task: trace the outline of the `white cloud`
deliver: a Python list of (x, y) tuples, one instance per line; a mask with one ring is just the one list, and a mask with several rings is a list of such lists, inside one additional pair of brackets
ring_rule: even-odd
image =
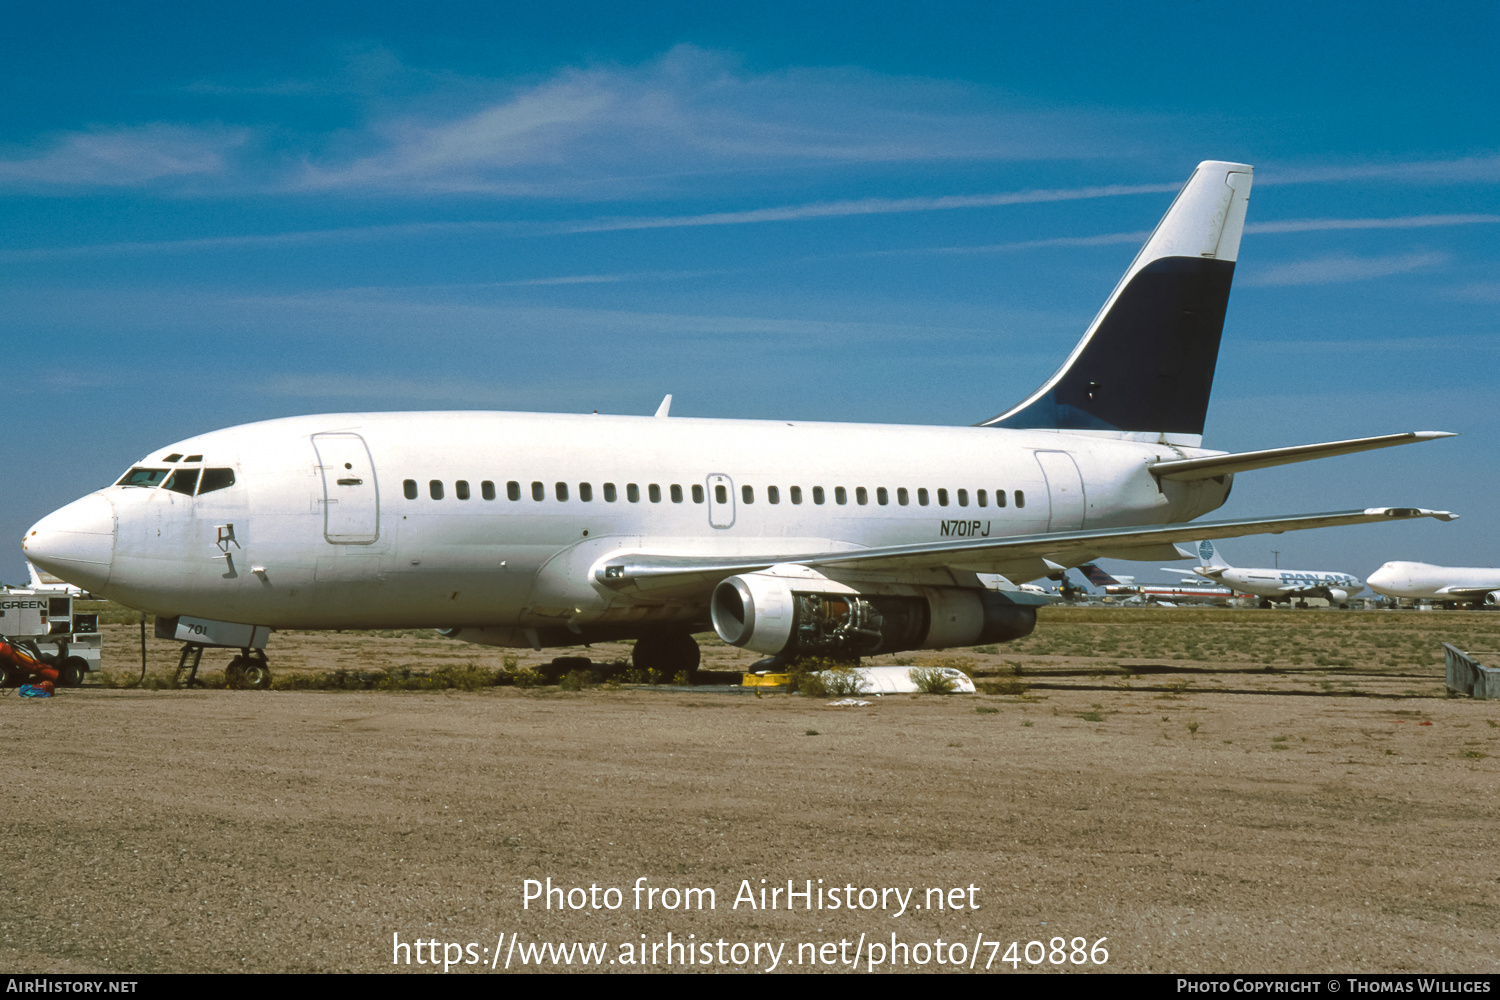
[(1444, 214), (1383, 218), (1348, 218), (1298, 219), (1250, 223), (1245, 226), (1245, 233), (1284, 233), (1343, 230), (1428, 228), (1461, 225), (1500, 223), (1500, 215), (1467, 213), (1463, 214)]
[(1270, 168), (1257, 173), (1256, 183), (1261, 185), (1319, 183), (1359, 180), (1389, 179), (1410, 183), (1500, 183), (1500, 155), (1480, 156), (1452, 160), (1356, 164), (1284, 169)]
[(1337, 254), (1260, 269), (1242, 279), (1244, 284), (1252, 286), (1284, 286), (1349, 282), (1366, 280), (1437, 267), (1449, 260), (1449, 254), (1434, 252), (1423, 252), (1376, 257), (1358, 257), (1342, 254)]
[(1126, 137), (1100, 137), (1108, 128), (1080, 111), (1014, 110), (983, 88), (926, 79), (891, 77), (851, 68), (795, 68), (764, 74), (741, 73), (727, 57), (683, 45), (640, 67), (568, 68), (537, 84), (512, 90), (462, 114), (439, 117), (430, 112), (385, 118), (371, 129), (375, 148), (354, 158), (309, 158), (299, 183), (309, 189), (383, 189), (398, 192), (484, 192), (515, 195), (588, 193), (601, 184), (650, 191), (685, 176), (825, 163), (866, 163), (955, 159), (1023, 159), (1097, 156), (1114, 141), (1113, 154)]
[(249, 142), (249, 130), (216, 126), (192, 126), (156, 123), (139, 126), (89, 130), (53, 136), (43, 149), (0, 161), (0, 185), (28, 188), (126, 187), (165, 180), (225, 174), (230, 153)]

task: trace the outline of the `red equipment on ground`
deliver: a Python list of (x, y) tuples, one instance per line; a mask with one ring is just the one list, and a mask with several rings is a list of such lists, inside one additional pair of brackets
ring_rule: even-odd
[(49, 692), (59, 679), (59, 671), (53, 666), (25, 648), (0, 638), (0, 687), (12, 687), (24, 683), (45, 684)]

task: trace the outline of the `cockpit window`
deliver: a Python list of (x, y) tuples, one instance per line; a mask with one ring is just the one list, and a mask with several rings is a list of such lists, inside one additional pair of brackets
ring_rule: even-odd
[(174, 471), (166, 483), (164, 488), (189, 496), (193, 494), (198, 482), (200, 470), (196, 469), (179, 469)]
[(201, 462), (203, 457), (200, 453), (193, 455), (188, 455), (183, 461), (187, 463)]
[(128, 472), (115, 484), (122, 486), (131, 486), (149, 488), (153, 488), (159, 485), (166, 476), (169, 470), (163, 469), (152, 469), (140, 467), (135, 467)]
[(200, 487), (198, 491), (199, 495), (226, 488), (235, 484), (234, 470), (227, 468), (211, 468), (203, 470)]
[(182, 457), (182, 453), (172, 453), (161, 460), (167, 463), (177, 463)]

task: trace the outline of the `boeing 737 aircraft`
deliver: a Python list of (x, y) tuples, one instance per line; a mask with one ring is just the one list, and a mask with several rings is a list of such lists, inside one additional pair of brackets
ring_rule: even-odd
[(1229, 566), (1211, 543), (1205, 540), (1195, 545), (1178, 547), (1178, 551), (1187, 558), (1199, 558), (1203, 564), (1191, 570), (1162, 568), (1169, 572), (1200, 576), (1232, 587), (1239, 591), (1261, 597), (1261, 608), (1269, 608), (1278, 601), (1304, 603), (1309, 598), (1324, 599), (1335, 605), (1346, 606), (1349, 598), (1361, 592), (1365, 586), (1359, 579), (1347, 573), (1271, 568), (1237, 568)]
[(654, 417), (492, 412), (352, 413), (278, 419), (201, 434), (151, 452), (111, 484), (41, 519), (23, 539), (26, 558), (62, 579), (205, 634), (224, 622), (278, 629), (433, 627), (464, 641), (539, 649), (634, 637), (636, 665), (673, 674), (699, 663), (692, 632), (712, 627), (728, 642), (783, 658), (809, 653), (844, 656), (1008, 641), (1031, 633), (1043, 595), (983, 586), (979, 572), (1027, 582), (1098, 558), (1175, 559), (1174, 542), (1452, 514), (1402, 506), (1185, 524), (1225, 503), (1237, 472), (1441, 437), (1419, 432), (1233, 454), (1202, 449), (1202, 432), (1253, 175), (1247, 164), (1202, 162), (1060, 369), (1022, 403), (972, 427), (941, 427), (674, 418), (665, 404)]
[(1489, 608), (1500, 607), (1500, 568), (1445, 567), (1416, 562), (1392, 561), (1384, 564), (1367, 579), (1370, 588), (1380, 594), (1397, 599), (1417, 600), (1422, 599), (1446, 603), (1451, 607), (1461, 603), (1470, 603)]

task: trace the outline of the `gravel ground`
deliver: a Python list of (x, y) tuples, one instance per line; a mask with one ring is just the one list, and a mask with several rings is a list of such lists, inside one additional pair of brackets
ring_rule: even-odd
[[(1028, 662), (1008, 695), (895, 697), (848, 709), (793, 695), (641, 688), (329, 693), (77, 688), (48, 701), (0, 699), (0, 745), (9, 764), (0, 797), (7, 872), (0, 884), (0, 968), (24, 972), (431, 971), (432, 941), (469, 946), (451, 971), (488, 971), (497, 940), (518, 968), (514, 945), (599, 941), (618, 970), (708, 958), (708, 968), (767, 968), (780, 942), (779, 971), (852, 956), (858, 940), (927, 945), (905, 954), (956, 961), (955, 942), (998, 971), (1011, 942), (1108, 938), (1106, 971), (1500, 971), (1500, 878), (1491, 862), (1500, 813), (1500, 704), (1441, 698), (1440, 671), (1260, 671), (1241, 664), (1095, 662), (1058, 656)], [(272, 654), (278, 670), (429, 663), (446, 648), (425, 637), (278, 636)], [(764, 885), (913, 890), (907, 911), (838, 908), (759, 909), (735, 901), (743, 882), (758, 895)], [(714, 908), (635, 908), (632, 886), (714, 889)], [(527, 878), (600, 891), (579, 909), (522, 905)], [(106, 653), (117, 681), (139, 651), (121, 626)], [(425, 944), (394, 966), (395, 942)], [(468, 650), (484, 664), (500, 665), (502, 650)], [(709, 949), (664, 951), (668, 935)], [(153, 664), (164, 669), (171, 648), (152, 642)], [(1004, 653), (973, 659), (1009, 670)], [(709, 649), (727, 665), (743, 653)]]

